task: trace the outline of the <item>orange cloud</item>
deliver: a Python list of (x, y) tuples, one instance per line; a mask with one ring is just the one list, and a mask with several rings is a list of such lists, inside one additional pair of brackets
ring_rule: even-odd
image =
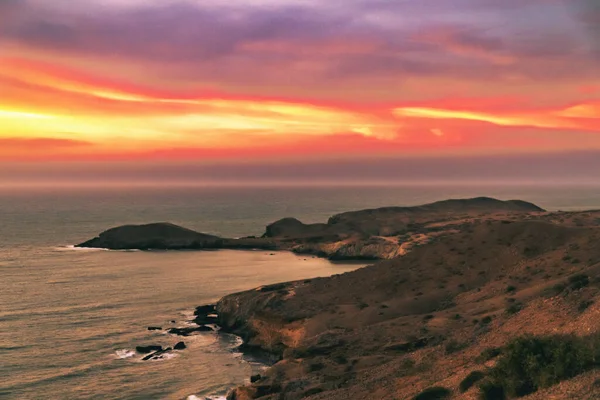
[(596, 103), (585, 103), (558, 110), (546, 110), (515, 112), (500, 112), (496, 113), (465, 109), (460, 110), (429, 107), (402, 107), (394, 109), (394, 114), (399, 117), (430, 119), (479, 121), (501, 126), (526, 127), (561, 129), (569, 128), (579, 130), (600, 131), (600, 105)]
[[(588, 100), (577, 103), (541, 107), (535, 100), (524, 95), (475, 98), (450, 96), (430, 100), (371, 103), (349, 98), (347, 102), (334, 102), (221, 93), (196, 89), (160, 88), (112, 79), (45, 62), (1, 57), (0, 85), (2, 92), (0, 103), (0, 160), (37, 159), (130, 159), (183, 158), (204, 159), (234, 158), (321, 157), (422, 154), (443, 151), (462, 153), (516, 151), (536, 145), (545, 150), (565, 148), (564, 136), (582, 132), (600, 132), (600, 102)], [(579, 140), (567, 145), (570, 149), (600, 147), (600, 141)], [(549, 134), (551, 130), (561, 130), (561, 138)], [(341, 51), (347, 51), (342, 45), (327, 44)], [(539, 140), (543, 135), (554, 138), (550, 141)]]

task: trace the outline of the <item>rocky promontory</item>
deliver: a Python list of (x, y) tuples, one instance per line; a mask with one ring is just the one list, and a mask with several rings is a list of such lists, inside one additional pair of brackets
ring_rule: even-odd
[(553, 399), (598, 399), (600, 394), (600, 225), (600, 211), (564, 213), (533, 213), (489, 214), (471, 219), (452, 231), (413, 248), (404, 255), (341, 275), (269, 285), (227, 296), (219, 301), (216, 308), (223, 331), (235, 333), (244, 339), (246, 348), (267, 351), (280, 360), (265, 373), (253, 378), (251, 384), (236, 389), (229, 394), (229, 400), (259, 399), (263, 400), (430, 399), (481, 399), (486, 400), (524, 398), (532, 400)]
[(77, 245), (77, 247), (102, 248), (117, 250), (133, 249), (142, 250), (195, 250), (242, 249), (285, 250), (338, 260), (367, 260), (390, 259), (404, 254), (414, 246), (420, 245), (460, 227), (472, 219), (484, 215), (510, 215), (545, 211), (533, 204), (520, 201), (503, 201), (484, 197), (461, 200), (449, 200), (416, 207), (391, 207), (344, 213), (331, 217), (327, 223), (306, 224), (294, 218), (284, 218), (267, 226), (262, 236), (236, 239), (219, 237), (198, 232), (168, 223), (155, 223), (143, 225), (128, 225), (109, 229), (97, 237)]

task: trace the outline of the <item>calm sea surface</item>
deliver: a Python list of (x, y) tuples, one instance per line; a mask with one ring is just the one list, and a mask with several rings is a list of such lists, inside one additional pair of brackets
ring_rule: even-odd
[(485, 195), (506, 199), (517, 198), (534, 202), (550, 210), (566, 210), (600, 208), (600, 186), (533, 187), (523, 186), (437, 186), (308, 188), (162, 188), (28, 189), (0, 188), (0, 399), (191, 399), (225, 394), (228, 388), (241, 384), (260, 366), (246, 360), (234, 350), (239, 341), (233, 336), (205, 333), (183, 339), (189, 347), (171, 359), (144, 363), (131, 351), (136, 345), (153, 344), (171, 346), (181, 338), (147, 330), (148, 326), (182, 326), (190, 317), (195, 306), (215, 301), (224, 295), (268, 283), (343, 273), (359, 267), (281, 253), (229, 251), (207, 252), (116, 252), (97, 250), (74, 250), (67, 246), (89, 239), (105, 229), (122, 224), (168, 221), (207, 233), (234, 237), (262, 234), (266, 224), (282, 217), (295, 216), (306, 222), (325, 221), (330, 215), (347, 210), (394, 205), (413, 205), (443, 199)]

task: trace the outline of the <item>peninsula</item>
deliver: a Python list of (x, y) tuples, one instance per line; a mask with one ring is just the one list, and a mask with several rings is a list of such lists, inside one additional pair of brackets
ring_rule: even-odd
[(116, 250), (134, 249), (141, 250), (194, 250), (241, 249), (285, 250), (337, 260), (367, 260), (390, 259), (406, 253), (414, 246), (423, 244), (434, 238), (460, 230), (474, 218), (484, 215), (520, 214), (545, 211), (535, 205), (521, 201), (503, 201), (482, 197), (472, 199), (443, 201), (416, 207), (391, 207), (343, 213), (331, 217), (327, 223), (305, 224), (294, 218), (285, 218), (268, 225), (262, 237), (224, 238), (197, 232), (168, 223), (155, 223), (144, 225), (130, 225), (113, 228), (102, 233), (97, 237), (77, 245), (77, 247), (100, 248)]

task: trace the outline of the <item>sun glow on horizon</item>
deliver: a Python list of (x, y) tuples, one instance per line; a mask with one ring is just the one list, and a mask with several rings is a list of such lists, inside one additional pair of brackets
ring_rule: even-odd
[[(35, 0), (0, 4), (2, 15), (14, 15), (0, 26), (0, 66), (0, 160), (37, 160), (190, 159), (194, 160), (363, 157), (450, 154), (462, 155), (600, 149), (600, 82), (595, 55), (583, 50), (568, 54), (568, 48), (587, 49), (595, 36), (569, 36), (566, 32), (583, 32), (590, 24), (564, 15), (545, 14), (545, 19), (538, 21), (540, 31), (527, 33), (527, 46), (513, 40), (515, 33), (523, 31), (516, 20), (505, 25), (514, 10), (496, 7), (495, 0), (472, 11), (472, 0), (454, 6), (451, 0), (426, 13), (417, 2), (404, 2), (382, 20), (379, 11), (360, 0), (344, 11), (356, 16), (352, 23), (341, 22), (338, 8), (315, 2), (281, 2), (273, 0), (259, 14), (245, 1), (232, 6), (231, 13), (193, 1), (159, 6), (136, 1), (134, 7), (120, 7), (114, 2), (103, 2), (102, 13), (96, 8), (100, 2), (69, 4), (69, 18), (65, 18), (66, 3), (42, 6)], [(565, 28), (564, 42), (555, 44), (549, 35), (558, 25)], [(483, 16), (502, 24), (494, 29), (482, 28), (476, 18)], [(442, 24), (439, 19), (452, 10), (456, 25)], [(339, 30), (324, 29), (334, 20), (341, 25)], [(557, 54), (546, 52), (550, 43)]]

